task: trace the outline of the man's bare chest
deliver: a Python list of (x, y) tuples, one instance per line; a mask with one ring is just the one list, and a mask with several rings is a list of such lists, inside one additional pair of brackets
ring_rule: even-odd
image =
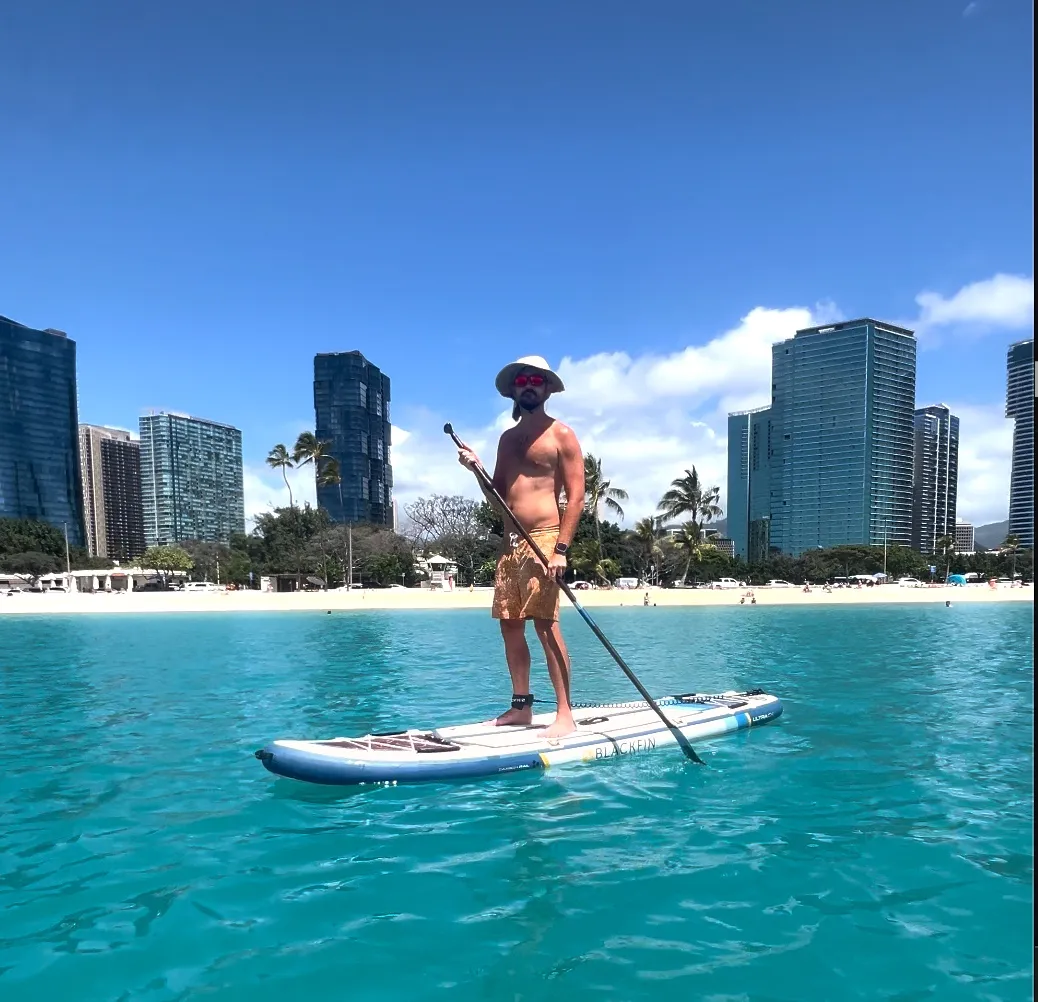
[(552, 436), (543, 434), (539, 436), (529, 433), (517, 432), (505, 449), (505, 457), (508, 467), (516, 474), (530, 476), (549, 476), (554, 474), (558, 464), (558, 451)]

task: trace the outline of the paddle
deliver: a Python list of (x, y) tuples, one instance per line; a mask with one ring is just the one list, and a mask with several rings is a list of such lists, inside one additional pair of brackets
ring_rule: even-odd
[[(644, 700), (655, 712), (672, 733), (687, 758), (691, 761), (701, 765), (705, 764), (695, 751), (681, 730), (666, 717), (661, 709), (636, 676), (577, 599), (571, 588), (565, 581), (559, 580), (559, 585), (579, 613), (642, 696)], [(476, 465), (475, 472), (486, 490), (490, 494), (544, 565), (548, 569), (548, 561), (532, 537), (518, 521), (494, 486), (490, 477), (482, 465)], [(444, 432), (451, 437), (459, 449), (467, 448), (456, 435), (450, 423), (445, 423)]]

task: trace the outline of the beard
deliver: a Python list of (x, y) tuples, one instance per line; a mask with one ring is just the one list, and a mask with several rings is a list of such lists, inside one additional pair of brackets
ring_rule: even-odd
[(521, 393), (517, 401), (518, 406), (529, 412), (537, 409), (542, 403), (537, 394), (527, 390)]

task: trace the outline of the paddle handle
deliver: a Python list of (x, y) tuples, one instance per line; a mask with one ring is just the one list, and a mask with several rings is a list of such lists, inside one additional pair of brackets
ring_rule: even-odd
[[(705, 764), (695, 751), (679, 727), (667, 718), (659, 706), (611, 643), (577, 599), (571, 587), (560, 578), (558, 584), (584, 620), (645, 700), (673, 734), (678, 744), (688, 759), (700, 765)], [(484, 488), (516, 527), (525, 540), (547, 569), (549, 565), (547, 559), (532, 536), (518, 520), (494, 486), (490, 476), (481, 464), (476, 464), (474, 471)], [(444, 432), (449, 435), (459, 449), (467, 448), (455, 433), (451, 424), (445, 423)]]

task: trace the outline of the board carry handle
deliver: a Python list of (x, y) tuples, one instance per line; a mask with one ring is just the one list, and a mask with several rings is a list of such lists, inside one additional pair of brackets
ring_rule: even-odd
[[(570, 586), (560, 578), (558, 584), (581, 616), (641, 695), (672, 733), (684, 754), (690, 761), (700, 765), (705, 765), (678, 726), (668, 719), (650, 694), (578, 600)], [(522, 536), (547, 569), (548, 561), (531, 535), (518, 521), (494, 486), (488, 473), (480, 463), (473, 469), (483, 487)], [(444, 432), (450, 436), (459, 449), (468, 449), (454, 432), (450, 422), (444, 424)]]

